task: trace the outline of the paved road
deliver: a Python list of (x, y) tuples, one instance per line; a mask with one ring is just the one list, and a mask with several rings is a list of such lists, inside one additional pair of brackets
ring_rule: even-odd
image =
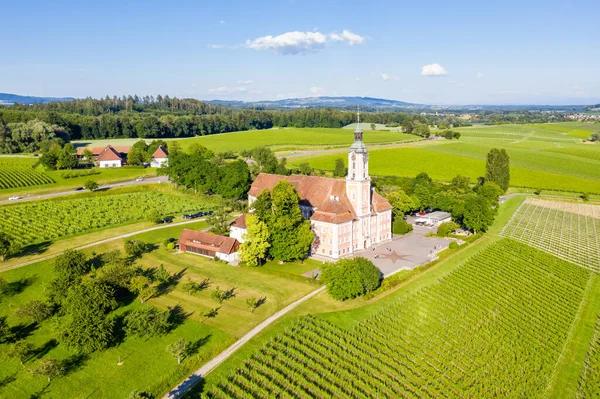
[[(100, 186), (97, 190), (134, 185), (157, 183), (161, 183), (168, 182), (167, 176), (158, 176), (156, 177), (146, 178), (142, 181), (138, 181), (134, 180)], [(24, 201), (28, 201), (69, 195), (78, 194), (86, 192), (86, 190), (77, 191), (75, 190), (70, 190), (68, 191), (59, 192), (40, 195), (26, 196), (18, 200), (8, 201), (10, 200), (0, 200), (0, 204), (11, 203), (19, 203)]]
[[(121, 239), (130, 237), (139, 234), (165, 228), (193, 223), (204, 220), (206, 218), (198, 218), (196, 219), (183, 221), (175, 223), (165, 224), (136, 231), (124, 234), (93, 242), (77, 247), (70, 249), (79, 250)], [(8, 270), (12, 270), (45, 260), (51, 259), (61, 254), (62, 252), (38, 258), (33, 260), (10, 266), (5, 268), (0, 268), (0, 273)]]
[(284, 308), (263, 321), (240, 339), (233, 344), (214, 358), (208, 362), (174, 388), (167, 394), (162, 399), (173, 399), (180, 398), (196, 384), (206, 375), (222, 363), (247, 342), (275, 321), (295, 308), (302, 303), (313, 297), (326, 289), (322, 286)]

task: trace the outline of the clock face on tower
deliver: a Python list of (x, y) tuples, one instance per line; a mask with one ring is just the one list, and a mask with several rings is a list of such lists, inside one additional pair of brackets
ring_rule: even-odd
[(356, 158), (356, 154), (354, 153), (352, 153), (351, 159), (354, 161)]

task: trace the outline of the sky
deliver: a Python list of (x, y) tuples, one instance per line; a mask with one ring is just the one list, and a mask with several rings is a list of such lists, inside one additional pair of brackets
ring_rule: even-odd
[(215, 99), (253, 101), (316, 96), (368, 96), (425, 104), (600, 104), (600, 1), (594, 0), (423, 1), (374, 0), (368, 1), (292, 0), (270, 1), (247, 0), (235, 1), (88, 1), (0, 1), (0, 92), (41, 96), (100, 97), (118, 95), (166, 95), (207, 100)]

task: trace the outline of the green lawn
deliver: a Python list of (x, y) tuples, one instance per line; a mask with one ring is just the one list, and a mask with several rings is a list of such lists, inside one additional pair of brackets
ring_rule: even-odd
[[(134, 389), (145, 390), (158, 397), (267, 317), (285, 306), (315, 289), (315, 285), (297, 278), (286, 278), (285, 274), (273, 275), (247, 268), (238, 268), (195, 255), (173, 253), (161, 247), (143, 257), (137, 262), (145, 268), (154, 268), (161, 264), (172, 273), (180, 273), (179, 285), (148, 302), (161, 309), (179, 304), (188, 316), (184, 322), (166, 336), (144, 340), (129, 338), (105, 351), (93, 355), (63, 377), (52, 381), (48, 388), (45, 379), (30, 376), (26, 371), (33, 363), (33, 358), (22, 367), (15, 360), (0, 361), (0, 398), (26, 398), (43, 393), (43, 397), (52, 398), (79, 397), (124, 398)], [(11, 327), (24, 323), (15, 316), (15, 310), (22, 304), (34, 299), (43, 299), (45, 287), (53, 277), (52, 262), (48, 261), (0, 273), (7, 282), (20, 289), (1, 300), (0, 317), (7, 316)], [(45, 321), (25, 337), (34, 347), (48, 349), (42, 356), (63, 359), (74, 359), (74, 354), (51, 340), (55, 337), (51, 321)], [(184, 360), (180, 367), (164, 348), (180, 337), (202, 344), (195, 354)], [(220, 306), (210, 296), (216, 286), (226, 289), (235, 287), (236, 296), (222, 304), (215, 319), (207, 319), (202, 315), (208, 310)], [(160, 230), (131, 237), (158, 244), (167, 238), (178, 237), (184, 226), (172, 226)], [(194, 295), (185, 294), (179, 286), (189, 278), (199, 282), (208, 278), (210, 282), (208, 289)], [(123, 249), (124, 239), (85, 249), (87, 254)], [(266, 298), (266, 302), (253, 313), (247, 308), (246, 299), (251, 297)], [(114, 311), (116, 316), (141, 305), (134, 301)], [(199, 229), (206, 227), (206, 222), (199, 221), (184, 227)], [(0, 345), (0, 358), (4, 358), (8, 345)], [(116, 365), (120, 358), (124, 365)], [(298, 265), (290, 264), (293, 269)]]

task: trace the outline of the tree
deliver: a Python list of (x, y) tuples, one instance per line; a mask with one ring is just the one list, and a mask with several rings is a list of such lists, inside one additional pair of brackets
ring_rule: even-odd
[(406, 234), (412, 231), (413, 230), (413, 226), (409, 223), (402, 217), (396, 217), (393, 222), (392, 226), (392, 230), (393, 234), (402, 235), (402, 234)]
[(460, 228), (460, 227), (457, 223), (450, 221), (451, 222), (446, 222), (442, 223), (438, 226), (437, 233), (438, 236), (445, 237), (447, 236), (454, 231)]
[(152, 248), (152, 246), (140, 240), (127, 240), (124, 244), (124, 248), (126, 255), (134, 257), (138, 257), (147, 252)]
[(505, 193), (509, 187), (510, 179), (510, 160), (506, 150), (493, 148), (490, 151), (487, 156), (485, 180), (496, 183)]
[(59, 360), (55, 359), (42, 359), (37, 362), (34, 367), (29, 370), (32, 375), (37, 375), (48, 378), (47, 379), (49, 383), (52, 378), (57, 378), (63, 375), (66, 371), (64, 365)]
[(272, 199), (270, 191), (268, 189), (264, 189), (257, 197), (251, 206), (254, 211), (253, 214), (261, 221), (265, 223), (269, 226), (272, 220)]
[(428, 125), (423, 123), (417, 123), (414, 128), (412, 132), (412, 133), (422, 137), (427, 138), (431, 135), (430, 130)]
[(287, 180), (281, 180), (274, 187), (272, 191), (273, 211), (273, 217), (272, 226), (269, 226), (271, 237), (271, 243), (270, 252), (273, 257), (285, 261), (290, 261), (303, 258), (307, 253), (314, 239), (314, 234), (311, 229), (310, 222), (303, 219), (301, 211), (299, 207), (299, 197), (293, 186)]
[(133, 390), (129, 395), (127, 399), (153, 399), (153, 396), (143, 391)]
[(46, 319), (52, 315), (52, 308), (48, 305), (38, 300), (34, 300), (24, 304), (17, 309), (16, 314), (19, 318), (30, 318), (33, 322), (38, 323)]
[(76, 285), (70, 288), (66, 298), (63, 302), (63, 310), (64, 315), (60, 320), (60, 340), (68, 347), (84, 354), (105, 349), (113, 339), (114, 325), (114, 320), (106, 316), (108, 312), (116, 308), (117, 304), (114, 297), (115, 291), (108, 284), (91, 280)]
[(54, 270), (57, 274), (70, 280), (83, 275), (89, 271), (90, 267), (85, 255), (80, 251), (68, 249), (56, 258), (54, 262)]
[(305, 175), (311, 175), (313, 174), (313, 170), (310, 166), (309, 163), (301, 163), (298, 170), (300, 174)]
[(23, 365), (25, 361), (29, 358), (31, 354), (33, 349), (31, 344), (24, 340), (19, 340), (10, 346), (6, 355), (11, 358), (15, 358), (19, 360), (21, 365)]
[(475, 232), (480, 231), (486, 231), (489, 226), (493, 223), (494, 217), (494, 212), (489, 201), (484, 197), (480, 195), (469, 195), (465, 200), (463, 220), (463, 224), (469, 229)]
[(221, 235), (229, 235), (229, 224), (231, 212), (230, 208), (223, 206), (219, 206), (213, 213), (206, 218), (207, 222), (213, 226), (211, 230), (214, 234)]
[(452, 189), (461, 193), (466, 193), (471, 191), (470, 182), (470, 178), (467, 176), (456, 175), (452, 180), (451, 183), (451, 187)]
[(600, 142), (600, 132), (593, 132), (589, 140), (593, 142)]
[(12, 255), (16, 253), (20, 250), (20, 245), (12, 238), (7, 234), (3, 232), (0, 232), (0, 257), (1, 261), (5, 261), (8, 257), (8, 256)]
[(345, 166), (344, 160), (341, 158), (337, 158), (335, 161), (335, 165), (333, 173), (334, 178), (335, 177), (345, 177), (347, 174), (347, 170)]
[(190, 343), (182, 338), (180, 338), (175, 342), (167, 346), (167, 350), (173, 357), (177, 359), (178, 364), (180, 364), (182, 359), (188, 355), (190, 351)]
[(222, 302), (231, 298), (235, 296), (235, 287), (232, 288), (228, 290), (222, 290), (218, 285), (212, 293), (211, 292), (211, 297), (217, 301), (221, 304)]
[(2, 343), (8, 341), (12, 336), (11, 330), (6, 320), (7, 320), (7, 316), (4, 316), (0, 317), (0, 343)]
[(124, 330), (128, 336), (147, 337), (152, 337), (165, 334), (170, 330), (171, 326), (170, 320), (171, 311), (169, 310), (162, 312), (152, 306), (144, 305), (144, 307), (132, 310), (124, 319)]
[(99, 186), (97, 182), (93, 180), (87, 180), (84, 184), (84, 188), (92, 192), (98, 189)]
[(258, 306), (260, 306), (260, 303), (262, 299), (263, 298), (259, 299), (255, 297), (250, 297), (252, 298), (248, 298), (246, 301), (247, 306), (250, 308), (252, 314), (255, 311)]
[(334, 263), (328, 263), (323, 266), (321, 275), (322, 281), (326, 284), (328, 293), (335, 299), (342, 300), (351, 299), (376, 289), (379, 287), (381, 279), (381, 272), (372, 262), (365, 258), (359, 257), (352, 259), (342, 259)]
[(148, 214), (148, 219), (149, 221), (157, 224), (163, 222), (163, 217), (158, 209), (152, 209)]
[(129, 287), (130, 291), (136, 294), (139, 298), (141, 303), (145, 303), (145, 300), (149, 299), (156, 293), (156, 289), (151, 285), (151, 281), (147, 277), (142, 275), (139, 275), (132, 278), (129, 283)]
[(391, 193), (386, 196), (393, 208), (393, 213), (396, 218), (403, 218), (404, 215), (414, 210), (419, 209), (419, 202), (417, 198), (408, 195), (401, 189), (399, 189)]
[(145, 141), (139, 139), (132, 147), (127, 156), (127, 163), (131, 165), (140, 165), (150, 160), (149, 157), (153, 154), (148, 154), (148, 147)]
[(589, 194), (587, 193), (582, 193), (581, 195), (581, 199), (586, 202), (590, 201), (589, 200)]
[(491, 181), (485, 181), (483, 185), (482, 185), (477, 188), (477, 193), (487, 199), (493, 206), (497, 206), (499, 202), (500, 197), (503, 193), (502, 189), (495, 183)]
[(260, 266), (266, 257), (270, 246), (269, 239), (269, 231), (266, 223), (262, 222), (255, 214), (248, 214), (246, 217), (246, 233), (243, 238), (243, 242), (240, 246), (240, 258), (249, 266)]
[(226, 163), (216, 169), (217, 174), (215, 182), (211, 182), (212, 190), (224, 198), (229, 198), (240, 199), (245, 197), (251, 183), (250, 173), (247, 163), (241, 160), (237, 160), (237, 161)]
[(169, 283), (171, 280), (171, 276), (169, 272), (165, 269), (163, 264), (160, 264), (159, 268), (154, 272), (154, 276), (160, 283), (165, 284)]
[(371, 130), (376, 130), (376, 125), (375, 123), (371, 123), (370, 126)]

